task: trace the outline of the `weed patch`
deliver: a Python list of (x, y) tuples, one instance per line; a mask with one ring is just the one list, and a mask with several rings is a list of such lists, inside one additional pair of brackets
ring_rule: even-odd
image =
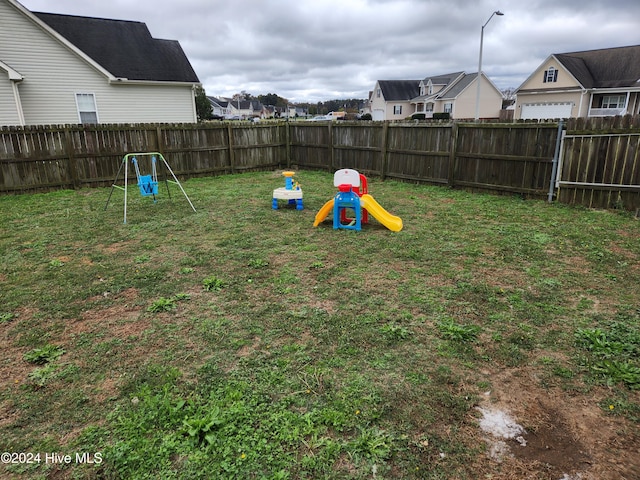
[(24, 360), (31, 363), (42, 365), (56, 360), (65, 353), (65, 349), (57, 345), (48, 344), (42, 347), (34, 349), (24, 354)]
[(640, 389), (640, 329), (637, 328), (639, 317), (636, 313), (632, 315), (625, 315), (624, 322), (619, 320), (608, 322), (601, 327), (577, 329), (576, 340), (579, 346), (590, 354), (584, 358), (584, 365), (589, 372), (609, 384), (621, 383), (632, 389)]

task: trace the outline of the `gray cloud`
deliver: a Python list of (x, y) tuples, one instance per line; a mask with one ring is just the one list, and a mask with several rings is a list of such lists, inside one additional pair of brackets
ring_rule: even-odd
[(378, 79), (414, 79), (461, 70), (472, 72), (477, 70), (481, 26), (497, 8), (506, 15), (492, 18), (484, 32), (483, 69), (500, 88), (518, 87), (547, 56), (555, 53), (640, 44), (640, 1), (630, 0), (564, 2), (556, 0), (269, 0), (109, 0), (21, 0), (29, 10), (140, 21), (146, 23), (154, 37), (179, 40), (209, 95), (228, 96), (243, 90), (255, 95), (275, 93), (292, 101), (317, 101), (338, 98), (365, 98)]

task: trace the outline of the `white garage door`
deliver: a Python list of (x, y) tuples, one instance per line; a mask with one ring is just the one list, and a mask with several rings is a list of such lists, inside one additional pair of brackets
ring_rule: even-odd
[(380, 109), (375, 109), (374, 111), (373, 109), (372, 120), (377, 121), (381, 121), (385, 119), (384, 116), (384, 110)]
[(549, 103), (527, 104), (522, 104), (521, 115), (521, 119), (562, 119), (571, 117), (571, 112), (573, 104), (572, 102), (565, 102), (563, 103)]

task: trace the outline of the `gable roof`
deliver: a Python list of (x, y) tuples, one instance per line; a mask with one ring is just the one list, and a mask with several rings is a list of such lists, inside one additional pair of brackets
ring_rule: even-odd
[(211, 103), (223, 108), (228, 106), (228, 101), (224, 101), (212, 96), (207, 96), (208, 99)]
[(382, 91), (385, 101), (408, 101), (419, 94), (419, 80), (379, 80), (378, 83)]
[[(461, 71), (431, 77), (427, 77), (421, 81), (421, 85), (426, 85), (430, 82), (434, 85), (443, 85), (442, 89), (435, 93), (422, 95), (417, 95), (412, 98), (412, 102), (420, 102), (440, 100), (453, 99), (457, 97), (475, 81), (477, 77), (477, 73), (467, 74)], [(483, 72), (482, 76), (488, 80), (499, 93), (499, 90)]]
[(434, 85), (447, 85), (462, 75), (464, 75), (464, 71), (457, 72), (451, 73), (435, 76), (425, 78), (422, 82), (426, 85), (430, 82)]
[(462, 76), (461, 78), (456, 78), (457, 81), (451, 85), (445, 88), (445, 90), (437, 94), (437, 99), (454, 99), (464, 91), (477, 77), (477, 73), (470, 74), (466, 74), (463, 72), (461, 72)]
[(586, 88), (612, 88), (637, 86), (640, 79), (640, 45), (569, 53), (555, 54), (554, 57)]
[(130, 80), (199, 83), (198, 78), (178, 41), (153, 38), (145, 24), (141, 22), (128, 21), (45, 13), (33, 12), (34, 15), (45, 23), (106, 70), (116, 77)]

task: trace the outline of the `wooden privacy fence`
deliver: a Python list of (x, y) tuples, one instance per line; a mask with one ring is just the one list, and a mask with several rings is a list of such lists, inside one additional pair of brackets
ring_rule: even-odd
[(278, 168), (286, 157), (285, 124), (274, 124), (267, 126), (239, 126), (230, 124), (205, 125), (195, 124), (174, 125), (103, 125), (81, 126), (46, 126), (0, 129), (0, 193), (13, 193), (110, 185), (115, 178), (124, 155), (128, 153), (158, 151), (166, 157), (175, 173), (183, 177), (220, 175), (257, 169)]
[(382, 177), (483, 190), (508, 192), (543, 198), (548, 192), (557, 137), (557, 124), (483, 124), (445, 123), (397, 124), (381, 123), (365, 124), (311, 125), (299, 123), (290, 126), (290, 139), (291, 161), (304, 168), (325, 169), (331, 171), (342, 168), (350, 168)]
[[(159, 151), (167, 158), (176, 174), (183, 178), (285, 168), (316, 169), (332, 172), (340, 168), (354, 168), (368, 175), (483, 191), (510, 193), (537, 198), (547, 198), (549, 192), (560, 201), (602, 208), (617, 206), (640, 208), (640, 162), (638, 158), (640, 127), (633, 121), (624, 124), (599, 121), (595, 126), (579, 121), (569, 121), (560, 154), (561, 162), (553, 168), (559, 130), (557, 123), (422, 123), (355, 122), (319, 123), (306, 122), (220, 123), (165, 125), (111, 125), (5, 128), (0, 130), (0, 194), (111, 185), (125, 153)], [(558, 170), (557, 183), (551, 176)]]
[(636, 210), (640, 208), (640, 117), (626, 116), (622, 117), (585, 119), (571, 119), (563, 136), (560, 150), (558, 174), (554, 186), (557, 192), (557, 200), (563, 203), (582, 205), (592, 208), (623, 208), (629, 210)]

